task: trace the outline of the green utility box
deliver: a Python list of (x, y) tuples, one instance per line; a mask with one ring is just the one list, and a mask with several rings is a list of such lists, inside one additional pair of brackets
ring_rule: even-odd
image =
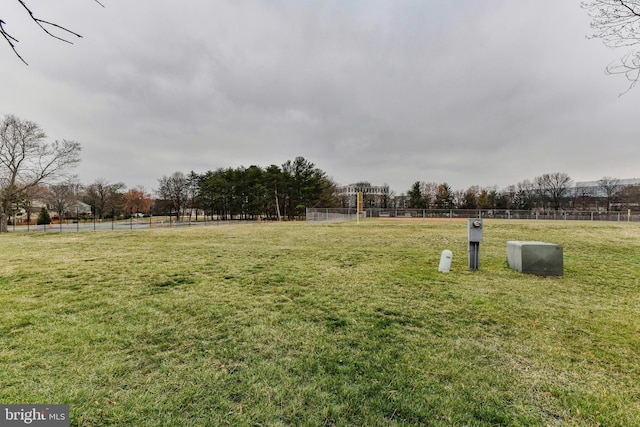
[(563, 276), (563, 249), (560, 245), (549, 243), (533, 241), (507, 241), (507, 260), (509, 267), (523, 273), (545, 276)]

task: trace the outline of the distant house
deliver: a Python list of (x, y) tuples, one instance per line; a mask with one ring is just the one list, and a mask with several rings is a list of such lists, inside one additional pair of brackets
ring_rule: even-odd
[(71, 204), (69, 208), (65, 213), (66, 215), (73, 216), (88, 216), (92, 215), (92, 210), (91, 206), (83, 202), (78, 200)]

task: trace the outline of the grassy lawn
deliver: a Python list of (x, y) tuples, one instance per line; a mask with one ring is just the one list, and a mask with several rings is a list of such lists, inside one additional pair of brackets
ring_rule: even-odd
[[(274, 224), (112, 232), (4, 234), (0, 238), (0, 403), (70, 403), (73, 426), (250, 426), (307, 425), (311, 426), (516, 425), (640, 426), (640, 224), (600, 224), (569, 222), (511, 223), (486, 221), (479, 271), (467, 272), (466, 223), (422, 221), (324, 225)], [(563, 245), (565, 274), (558, 279), (519, 274), (506, 266), (506, 240), (541, 240)], [(453, 250), (452, 272), (444, 275), (436, 270), (443, 249)]]

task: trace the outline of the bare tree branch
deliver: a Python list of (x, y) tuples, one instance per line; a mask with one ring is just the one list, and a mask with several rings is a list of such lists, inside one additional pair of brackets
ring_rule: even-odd
[(45, 24), (61, 30), (69, 34), (77, 37), (82, 38), (82, 36), (64, 27), (54, 23), (44, 20), (37, 18), (28, 6), (24, 2), (23, 0), (16, 0), (20, 3), (30, 16), (33, 21), (47, 34), (52, 37), (61, 41), (71, 44), (73, 44), (72, 42), (64, 38), (57, 36), (49, 31), (45, 26)]
[(24, 64), (28, 65), (26, 61), (23, 58), (17, 51), (15, 45), (18, 41), (18, 40), (13, 37), (9, 34), (6, 31), (4, 27), (5, 23), (3, 20), (0, 20), (0, 33), (3, 37), (8, 43), (15, 54)]
[(591, 37), (601, 39), (606, 46), (612, 48), (630, 47), (632, 49), (617, 61), (613, 62), (606, 67), (607, 74), (617, 74), (624, 75), (631, 84), (625, 93), (632, 89), (640, 80), (640, 0), (590, 0), (582, 2), (582, 7), (587, 10), (592, 19), (591, 27), (594, 32)]
[[(42, 19), (37, 17), (24, 0), (17, 0), (19, 4), (23, 7), (33, 21), (48, 35), (53, 38), (66, 43), (73, 44), (73, 42), (63, 37), (56, 35), (50, 31), (54, 29), (61, 30), (62, 32), (75, 37), (81, 38), (83, 36), (63, 26), (47, 20)], [(6, 23), (4, 20), (0, 19), (0, 33), (7, 42), (15, 54), (24, 64), (29, 65), (17, 50), (16, 44), (20, 41), (8, 33), (5, 27)], [(98, 0), (93, 1), (103, 7), (105, 6)]]

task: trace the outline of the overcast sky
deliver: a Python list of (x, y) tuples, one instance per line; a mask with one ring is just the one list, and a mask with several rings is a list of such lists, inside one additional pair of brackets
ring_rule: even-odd
[(16, 1), (4, 1), (1, 16), (29, 66), (24, 65), (7, 46), (0, 44), (0, 115), (13, 114), (40, 124), (51, 139), (71, 139), (82, 143), (82, 162), (76, 171), (85, 185), (99, 178), (155, 190), (160, 177), (177, 171), (201, 173), (221, 167), (280, 165), (302, 155), (340, 184), (362, 181), (388, 185), (398, 194), (405, 193), (415, 181), (444, 182), (461, 191), (472, 185), (504, 187), (549, 172), (565, 172), (575, 181), (596, 180), (606, 175), (621, 178), (640, 177), (639, 119), (640, 87), (620, 97), (629, 86), (624, 77), (604, 75), (606, 65), (625, 53), (605, 48), (599, 40), (588, 40), (590, 19), (577, 0), (101, 0), (105, 8), (90, 0), (29, 0), (36, 16), (64, 25), (84, 36), (70, 45), (49, 38), (33, 24)]

